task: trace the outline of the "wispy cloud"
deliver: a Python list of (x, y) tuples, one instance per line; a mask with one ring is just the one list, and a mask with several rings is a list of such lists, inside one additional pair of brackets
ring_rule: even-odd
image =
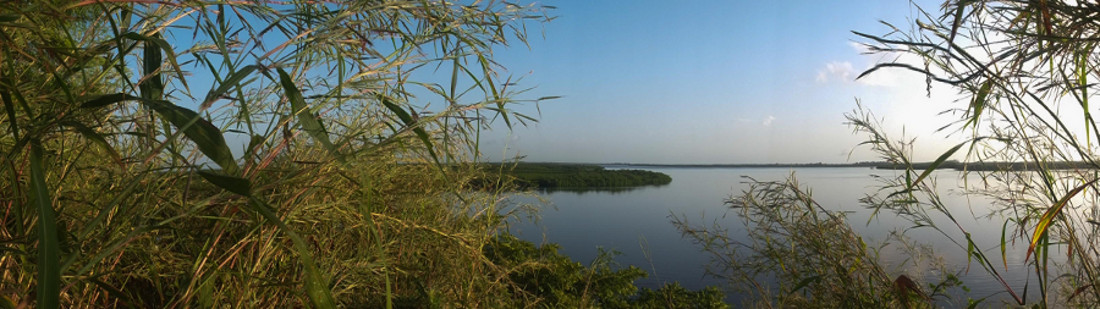
[(762, 122), (763, 126), (767, 127), (771, 126), (774, 121), (777, 118), (769, 114)]
[(856, 75), (856, 71), (851, 62), (845, 61), (832, 61), (834, 62), (827, 63), (823, 69), (819, 70), (815, 80), (820, 83), (825, 83), (831, 80), (836, 79), (845, 82), (850, 82)]

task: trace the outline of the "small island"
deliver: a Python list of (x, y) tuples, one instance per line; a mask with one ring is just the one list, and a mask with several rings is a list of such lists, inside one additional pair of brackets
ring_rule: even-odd
[(609, 170), (600, 165), (588, 164), (560, 163), (533, 163), (522, 162), (518, 163), (485, 163), (484, 168), (488, 171), (500, 171), (513, 178), (514, 183), (520, 188), (525, 189), (535, 188), (540, 189), (578, 189), (619, 188), (669, 184), (673, 180), (669, 175), (657, 172), (632, 169), (619, 169)]

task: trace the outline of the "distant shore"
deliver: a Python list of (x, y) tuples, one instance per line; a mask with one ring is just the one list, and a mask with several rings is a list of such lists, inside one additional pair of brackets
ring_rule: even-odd
[[(625, 169), (606, 170), (603, 165), (595, 164), (560, 163), (534, 163), (522, 162), (520, 163), (494, 163), (482, 163), (483, 168), (489, 171), (502, 171), (520, 188), (588, 190), (609, 190), (613, 191), (636, 187), (666, 185), (672, 182), (672, 178), (668, 175), (663, 173), (643, 170)], [(481, 185), (492, 185), (496, 181), (490, 180), (483, 180)]]
[[(854, 163), (780, 163), (758, 164), (660, 164), (638, 163), (619, 163), (597, 164), (604, 167), (641, 168), (768, 168), (867, 168), (889, 170), (896, 170), (907, 169), (904, 165), (881, 162), (858, 162)], [(1027, 162), (979, 162), (965, 163), (951, 160), (940, 163), (935, 169), (952, 169), (962, 171), (999, 171), (1003, 170), (1014, 171), (1034, 171), (1043, 169), (1054, 170), (1087, 169), (1098, 169), (1095, 165), (1085, 162), (1076, 161), (1068, 162), (1046, 162), (1042, 166)], [(912, 164), (912, 168), (916, 170), (925, 170), (933, 166), (933, 162), (922, 162)]]

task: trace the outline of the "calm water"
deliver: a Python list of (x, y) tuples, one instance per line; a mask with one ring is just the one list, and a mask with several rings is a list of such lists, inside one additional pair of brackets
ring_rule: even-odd
[[(553, 204), (540, 212), (540, 224), (524, 223), (513, 226), (512, 231), (524, 239), (540, 243), (545, 241), (559, 243), (563, 253), (578, 261), (587, 262), (596, 257), (598, 247), (622, 252), (615, 260), (625, 265), (635, 265), (648, 271), (650, 276), (637, 282), (640, 286), (655, 288), (666, 282), (677, 281), (686, 287), (696, 289), (709, 285), (722, 285), (722, 281), (705, 275), (705, 268), (710, 258), (673, 226), (670, 215), (686, 218), (694, 225), (718, 222), (735, 234), (742, 230), (741, 222), (734, 213), (728, 213), (723, 201), (747, 188), (743, 176), (750, 176), (758, 180), (782, 180), (794, 173), (803, 186), (811, 188), (814, 197), (826, 210), (849, 211), (848, 220), (870, 246), (881, 243), (890, 231), (911, 225), (885, 212), (869, 222), (870, 213), (857, 200), (874, 190), (877, 182), (871, 175), (890, 177), (896, 172), (858, 168), (646, 168), (670, 175), (674, 180), (669, 186), (645, 187), (623, 192), (550, 192), (542, 195)], [(934, 173), (946, 204), (988, 256), (998, 263), (998, 270), (1005, 273), (1000, 257), (1001, 218), (975, 219), (972, 213), (980, 216), (988, 214), (989, 201), (972, 197), (968, 198), (956, 193), (964, 183), (960, 172), (944, 170)], [(932, 245), (947, 264), (961, 271), (966, 269), (967, 258), (965, 249), (947, 241), (936, 232), (925, 229), (908, 232), (914, 240)], [(1001, 286), (975, 262), (969, 272), (960, 277), (971, 290), (970, 297), (1010, 300)], [(1006, 279), (1018, 293), (1022, 293), (1029, 272), (1023, 265), (1027, 244), (1021, 243), (1008, 249), (1008, 269)], [(881, 253), (887, 265), (900, 265), (908, 256), (896, 250), (885, 249)], [(964, 241), (962, 234), (941, 220), (942, 224), (957, 240)], [(740, 304), (740, 296), (728, 292), (726, 300), (734, 304)], [(953, 306), (967, 303), (963, 299), (943, 305)], [(1032, 277), (1032, 287), (1029, 296), (1038, 297)], [(892, 275), (900, 274), (902, 269), (892, 269)]]

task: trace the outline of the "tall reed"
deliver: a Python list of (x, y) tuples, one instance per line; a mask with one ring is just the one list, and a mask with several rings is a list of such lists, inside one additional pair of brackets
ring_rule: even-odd
[(56, 307), (182, 307), (224, 305), (236, 307), (389, 307), (406, 303), (481, 307), (512, 306), (522, 298), (501, 298), (507, 271), (487, 261), (481, 250), (508, 215), (499, 192), (472, 192), (464, 187), (480, 171), (467, 163), (452, 171), (442, 163), (478, 161), (478, 136), (492, 117), (511, 125), (532, 119), (509, 109), (518, 90), (491, 57), (493, 48), (525, 40), (528, 23), (549, 20), (542, 7), (487, 0), (463, 4), (440, 1), (182, 1), (55, 1), (8, 1), (0, 4), (0, 129), (0, 205), (3, 209), (0, 233), (0, 302), (13, 306)]
[[(976, 244), (968, 237), (961, 241), (969, 255), (1003, 286), (1017, 304), (1095, 306), (1100, 299), (1098, 280), (1096, 232), (1097, 174), (1096, 139), (1099, 134), (1088, 103), (1095, 96), (1098, 76), (1095, 40), (1100, 36), (1094, 12), (1099, 8), (1096, 3), (1069, 1), (948, 1), (936, 13), (917, 8), (910, 24), (899, 27), (886, 23), (892, 30), (884, 35), (856, 34), (867, 40), (870, 51), (897, 59), (913, 58), (917, 61), (899, 60), (879, 63), (860, 77), (882, 69), (904, 69), (927, 77), (927, 87), (948, 87), (960, 92), (958, 107), (948, 111), (960, 117), (943, 129), (969, 138), (944, 152), (936, 163), (951, 157), (964, 157), (966, 162), (1024, 161), (1030, 171), (1008, 169), (976, 172), (983, 181), (972, 185), (969, 193), (990, 196), (996, 203), (995, 212), (1004, 216), (999, 256), (987, 256), (979, 249), (999, 244)], [(895, 212), (935, 229), (946, 228), (961, 230), (981, 228), (961, 226), (931, 192), (936, 188), (924, 177), (931, 171), (910, 169), (892, 183), (899, 193), (879, 201), (877, 205), (888, 205), (907, 195), (912, 207), (892, 207)], [(871, 142), (887, 159), (905, 161), (905, 153), (878, 146), (890, 144), (863, 115), (849, 116), (857, 130), (872, 132)], [(1004, 272), (1033, 272), (1038, 279), (1023, 286), (1004, 283)], [(1009, 269), (1006, 255), (1021, 255), (1029, 262), (1026, 269)], [(1030, 244), (1025, 252), (1006, 251), (1006, 244), (1017, 241)], [(1053, 162), (1080, 161), (1072, 170), (1055, 170)], [(946, 214), (951, 222), (935, 222), (922, 213)], [(1024, 292), (1038, 288), (1040, 299), (1028, 299)]]
[[(914, 16), (900, 26), (884, 20), (888, 32), (878, 35), (856, 32), (869, 52), (885, 60), (861, 74), (859, 78), (885, 70), (901, 70), (927, 77), (923, 88), (946, 87), (959, 93), (958, 105), (940, 115), (956, 117), (940, 130), (966, 139), (948, 148), (925, 168), (914, 168), (911, 140), (885, 133), (880, 119), (861, 107), (848, 115), (849, 125), (868, 138), (864, 143), (892, 165), (905, 167), (896, 177), (883, 179), (881, 190), (861, 201), (879, 216), (898, 216), (912, 223), (902, 229), (929, 229), (954, 243), (995, 282), (1001, 286), (1014, 305), (1095, 307), (1100, 301), (1100, 272), (1097, 268), (1100, 226), (1099, 211), (1097, 143), (1100, 134), (1091, 111), (1100, 72), (1096, 41), (1100, 36), (1096, 3), (1077, 1), (947, 1), (935, 12), (913, 5)], [(755, 271), (771, 271), (782, 280), (778, 296), (761, 300), (783, 304), (806, 293), (791, 287), (808, 288), (816, 281), (789, 274), (790, 265), (759, 264), (759, 257), (782, 260), (814, 246), (791, 245), (792, 253), (772, 250), (774, 239), (781, 244), (809, 240), (781, 237), (801, 226), (760, 229), (761, 222), (801, 222), (805, 216), (777, 217), (759, 212), (740, 212), (753, 234), (748, 244), (701, 232), (721, 231), (720, 227), (704, 229), (685, 225), (684, 230), (722, 257), (726, 249), (739, 248), (758, 259), (724, 261), (735, 271), (723, 274), (751, 279)], [(969, 232), (989, 226), (966, 226), (961, 216), (970, 215), (943, 201), (931, 173), (941, 164), (957, 159), (967, 163), (1015, 162), (1000, 170), (967, 171), (980, 177), (980, 182), (967, 184), (967, 194), (989, 197), (994, 206), (990, 214), (1003, 219), (1000, 243), (978, 243)], [(877, 293), (880, 289), (864, 288), (865, 294), (814, 294), (813, 299), (837, 296), (854, 300), (870, 298), (887, 302), (892, 296)], [(1008, 273), (1028, 273), (1038, 279), (1021, 284), (1005, 280)], [(777, 191), (768, 184), (762, 192), (758, 186), (744, 194), (742, 200)], [(1012, 254), (1028, 261), (1024, 268), (1010, 267), (1007, 261)], [(783, 210), (784, 201), (762, 203), (768, 211)], [(794, 189), (778, 195), (799, 202), (800, 191)], [(825, 264), (845, 267), (851, 262), (835, 258)], [(1026, 250), (1009, 250), (1014, 241), (1027, 244)], [(988, 254), (985, 248), (998, 248), (1000, 254)], [(986, 295), (973, 295), (972, 302), (980, 302)], [(1029, 292), (1038, 290), (1038, 299), (1028, 298)], [(821, 226), (813, 232), (822, 233), (829, 230)], [(865, 253), (857, 248), (846, 252)]]

